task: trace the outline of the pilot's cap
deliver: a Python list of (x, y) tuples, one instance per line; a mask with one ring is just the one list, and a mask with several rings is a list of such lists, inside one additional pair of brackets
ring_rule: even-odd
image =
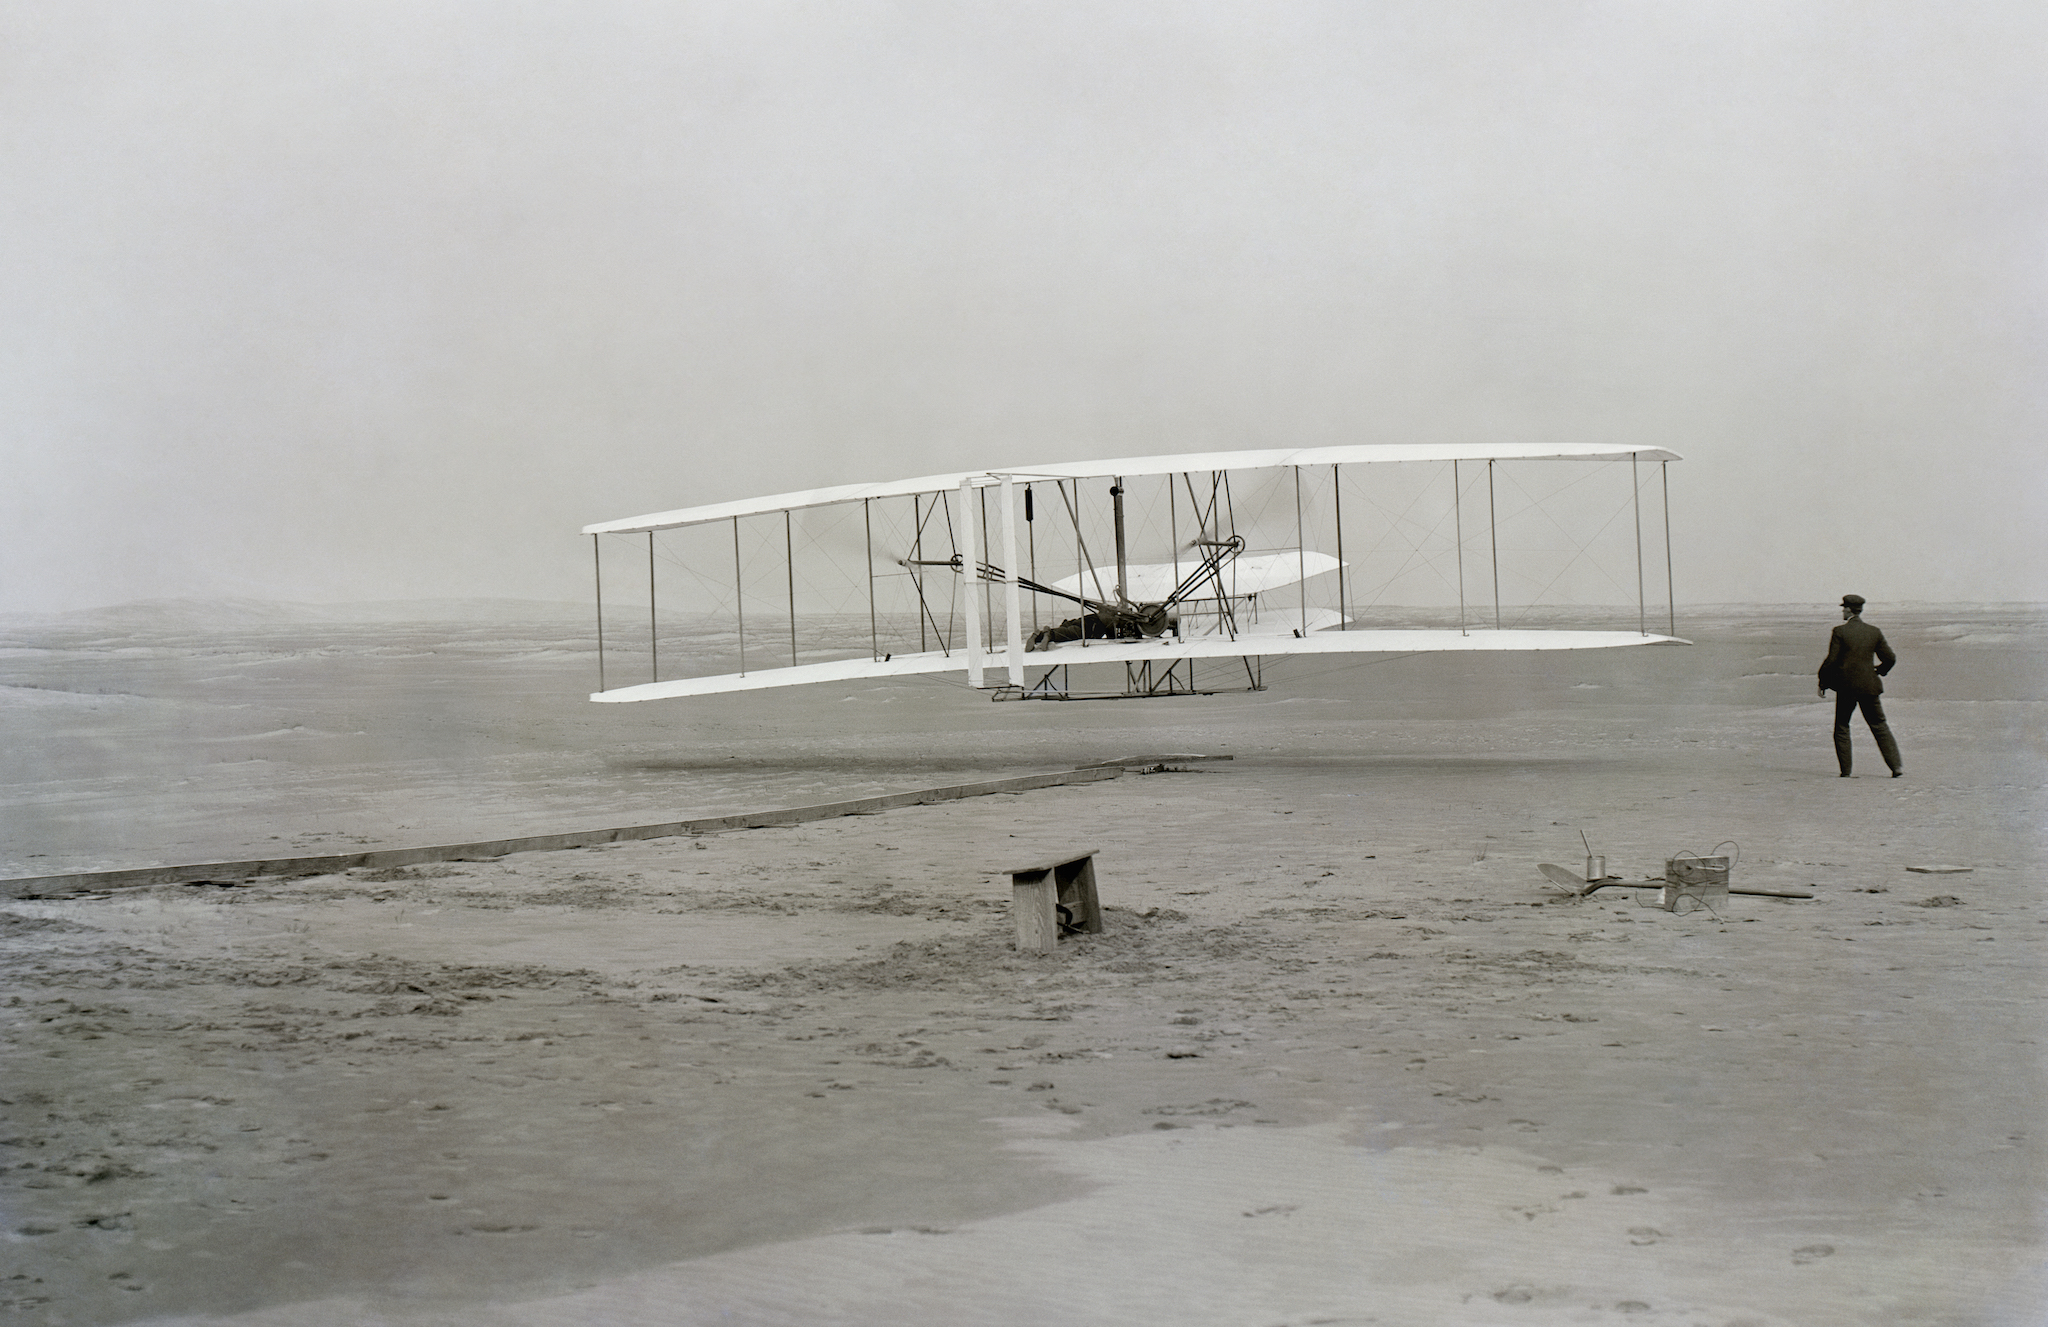
[(1841, 606), (1859, 609), (1865, 605), (1866, 601), (1862, 596), (1854, 594), (1843, 595)]

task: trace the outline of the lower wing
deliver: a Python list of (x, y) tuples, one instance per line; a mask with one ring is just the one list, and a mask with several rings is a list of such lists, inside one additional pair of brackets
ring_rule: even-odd
[[(1605, 649), (1644, 645), (1689, 645), (1682, 638), (1623, 632), (1515, 630), (1461, 632), (1453, 630), (1321, 630), (1302, 634), (1265, 632), (1126, 640), (1074, 641), (1023, 655), (1023, 671), (1084, 664), (1131, 662), (1170, 663), (1186, 659), (1263, 656)], [(593, 693), (592, 701), (621, 703), (874, 678), (967, 672), (969, 660), (964, 650), (838, 660), (703, 677), (646, 683)], [(982, 665), (987, 674), (1006, 668), (1008, 653), (999, 649), (982, 653)], [(1022, 685), (1024, 678), (1011, 677), (1011, 685)]]

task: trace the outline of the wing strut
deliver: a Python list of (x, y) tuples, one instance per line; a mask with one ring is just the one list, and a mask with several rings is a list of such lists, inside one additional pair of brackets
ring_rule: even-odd
[[(1215, 546), (1218, 541), (1223, 541), (1217, 508), (1220, 483), (1217, 472), (1212, 472), (1212, 493), (1205, 513), (1187, 472), (1182, 472), (1182, 479), (1189, 493), (1191, 506), (1197, 522), (1199, 545)], [(1222, 578), (1220, 561), (1213, 566), (1206, 561), (1189, 579), (1196, 580), (1205, 577), (1213, 580), (1219, 608), (1219, 623), (1233, 641), (1237, 634), (1234, 613)], [(1228, 537), (1240, 552), (1244, 546), (1242, 539), (1234, 533)], [(1208, 538), (1212, 527), (1216, 530), (1216, 541)]]
[(1024, 681), (1020, 596), (1020, 578), (1016, 570), (1016, 527), (1013, 482), (1010, 476), (1003, 475), (1000, 488), (1000, 527), (1003, 543), (1003, 565), (1010, 569), (1005, 576), (1006, 669), (1010, 686), (1022, 686)]
[(862, 503), (864, 538), (871, 633), (871, 658), (880, 658), (882, 654), (879, 648), (873, 560), (873, 545), (870, 500), (863, 498)]
[(795, 667), (799, 663), (797, 640), (794, 582), (793, 538), (790, 512), (786, 510), (783, 514), (785, 519), (785, 543), (787, 582), (789, 609), (791, 665)]
[(1341, 466), (1333, 464), (1332, 469), (1335, 518), (1338, 600), (1337, 605), (1340, 616), (1339, 630), (1350, 631), (1349, 605), (1346, 596), (1345, 568), (1343, 552), (1343, 528), (1341, 498)]
[(1297, 527), (1296, 550), (1299, 572), (1297, 583), (1299, 609), (1304, 627), (1307, 622), (1306, 593), (1307, 575), (1305, 561), (1306, 554), (1301, 492), (1301, 469), (1296, 465), (1293, 470), (1295, 510)]
[(606, 690), (604, 668), (603, 618), (601, 551), (598, 535), (592, 534), (596, 598), (596, 616), (599, 681), (599, 692)]
[(1639, 602), (1639, 634), (1647, 635), (1645, 585), (1642, 550), (1642, 534), (1640, 488), (1636, 454), (1632, 452), (1630, 456), (1630, 473), (1634, 518), (1635, 552)]
[(1467, 635), (1465, 617), (1465, 584), (1463, 572), (1462, 503), (1462, 496), (1458, 468), (1458, 462), (1455, 458), (1452, 462), (1454, 500), (1454, 521), (1456, 537), (1460, 635)]
[(1673, 587), (1672, 552), (1669, 512), (1668, 461), (1659, 461), (1663, 492), (1663, 521), (1667, 560), (1667, 605), (1669, 613), (1669, 634), (1675, 637), (1675, 591)]
[[(967, 674), (970, 687), (979, 689), (984, 685), (983, 642), (980, 619), (979, 586), (967, 582), (962, 588), (967, 648)], [(980, 554), (977, 524), (967, 507), (975, 491), (971, 477), (961, 479), (960, 488), (963, 507), (962, 525), (966, 533), (966, 557), (969, 565), (980, 565)]]
[(1494, 494), (1494, 461), (1489, 459), (1487, 463), (1489, 515), (1489, 533), (1492, 563), (1494, 602), (1494, 612), (1497, 630), (1501, 629), (1501, 621), (1498, 561), (1497, 523)]
[(735, 604), (737, 619), (737, 636), (739, 651), (739, 673), (743, 678), (746, 674), (743, 586), (739, 536), (738, 517), (733, 516), (732, 524), (735, 571)]
[(932, 634), (939, 638), (941, 655), (950, 658), (950, 633), (940, 627), (926, 597), (923, 581), (916, 568), (931, 565), (953, 565), (949, 562), (935, 562), (921, 558), (922, 537), (925, 524), (943, 500), (943, 495), (936, 495), (933, 508), (924, 510), (922, 516), (918, 516), (919, 508), (917, 495), (912, 495), (914, 520), (913, 557), (899, 560), (909, 572), (913, 588), (919, 599), (920, 653), (929, 649), (926, 633), (927, 622)]

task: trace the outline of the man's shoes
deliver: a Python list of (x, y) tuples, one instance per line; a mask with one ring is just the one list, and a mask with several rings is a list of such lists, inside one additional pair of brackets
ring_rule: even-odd
[(1904, 776), (1904, 772), (1903, 769), (1895, 769), (1891, 771), (1890, 777), (1895, 778), (1899, 778)]
[(1853, 777), (1851, 773), (1847, 771), (1842, 771), (1837, 777), (1846, 778)]

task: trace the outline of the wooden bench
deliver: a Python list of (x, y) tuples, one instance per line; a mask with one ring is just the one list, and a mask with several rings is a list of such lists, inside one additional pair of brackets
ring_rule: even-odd
[(1103, 930), (1093, 863), (1093, 848), (1007, 868), (1002, 873), (1011, 875), (1013, 886), (1013, 912), (1018, 950), (1026, 952), (1053, 953), (1059, 939), (1066, 935), (1099, 933)]

